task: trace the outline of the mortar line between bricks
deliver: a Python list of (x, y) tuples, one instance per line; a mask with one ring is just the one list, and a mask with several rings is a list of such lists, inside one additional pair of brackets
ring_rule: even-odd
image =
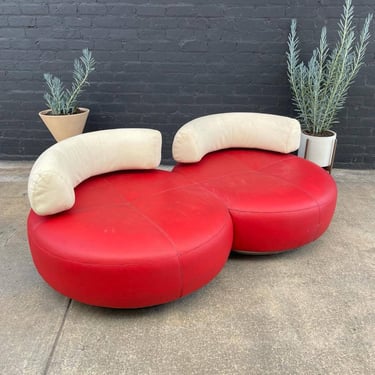
[(72, 303), (72, 299), (69, 299), (69, 300), (64, 313), (63, 318), (53, 344), (49, 355), (43, 372), (42, 373), (43, 375), (47, 375), (58, 344), (65, 324), (70, 307)]

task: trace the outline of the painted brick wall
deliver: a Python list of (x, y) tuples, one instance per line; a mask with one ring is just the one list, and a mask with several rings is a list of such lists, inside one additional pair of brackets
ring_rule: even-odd
[[(163, 134), (163, 162), (171, 162), (171, 143), (176, 130), (187, 121), (206, 114), (229, 111), (253, 111), (293, 116), (286, 74), (286, 42), (291, 18), (298, 18), (300, 37), (305, 51), (310, 51), (318, 43), (321, 26), (326, 23), (329, 28), (329, 41), (334, 41), (337, 20), (342, 8), (342, 0), (193, 0), (177, 1), (157, 0), (153, 1), (91, 0), (76, 1), (68, 0), (39, 0), (19, 1), (1, 0), (0, 5), (0, 159), (33, 159), (54, 141), (36, 114), (44, 107), (42, 74), (48, 72), (59, 75), (70, 85), (72, 62), (86, 46), (91, 49), (97, 61), (97, 70), (92, 76), (91, 85), (82, 97), (81, 104), (92, 108), (86, 131), (119, 127), (147, 127), (159, 129)], [(365, 65), (351, 90), (347, 105), (336, 128), (339, 134), (339, 143), (335, 166), (361, 168), (375, 168), (375, 45), (373, 36), (368, 52)], [(354, 0), (356, 17), (362, 20), (369, 11), (373, 10), (373, 0)], [(375, 34), (374, 25), (370, 30)]]

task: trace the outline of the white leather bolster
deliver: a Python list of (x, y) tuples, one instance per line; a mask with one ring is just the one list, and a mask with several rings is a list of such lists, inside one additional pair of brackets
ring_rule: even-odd
[(174, 159), (178, 162), (190, 163), (200, 161), (204, 155), (210, 152), (228, 148), (255, 148), (284, 153), (288, 153), (298, 149), (300, 141), (301, 127), (297, 120), (287, 117), (275, 115), (255, 113), (233, 112), (205, 116), (190, 121), (179, 129), (174, 138), (172, 150)]
[(51, 215), (69, 209), (74, 205), (75, 199), (74, 188), (82, 181), (92, 176), (119, 170), (144, 169), (153, 169), (160, 165), (161, 157), (161, 148), (162, 140), (160, 131), (149, 129), (112, 129), (87, 133), (72, 137), (55, 144), (42, 153), (34, 164), (30, 173), (28, 184), (28, 196), (32, 208), (38, 215)]

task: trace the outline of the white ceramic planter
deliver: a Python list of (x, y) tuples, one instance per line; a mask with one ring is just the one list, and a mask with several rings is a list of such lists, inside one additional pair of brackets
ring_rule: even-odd
[(39, 112), (39, 115), (44, 123), (47, 127), (57, 142), (62, 140), (82, 133), (86, 123), (89, 112), (89, 109), (85, 108), (79, 108), (80, 112), (76, 114), (70, 115), (48, 115), (49, 109)]
[(300, 147), (298, 151), (298, 156), (309, 160), (322, 167), (326, 167), (331, 166), (334, 152), (335, 148), (336, 137), (336, 133), (330, 130), (331, 136), (313, 136), (306, 134), (303, 131), (301, 134), (301, 140)]

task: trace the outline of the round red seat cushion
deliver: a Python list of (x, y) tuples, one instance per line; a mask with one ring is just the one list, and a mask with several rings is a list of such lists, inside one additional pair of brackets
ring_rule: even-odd
[(326, 230), (329, 225), (335, 210), (337, 194), (336, 184), (331, 176), (323, 169), (308, 161), (290, 154), (283, 154), (267, 151), (247, 149), (227, 149), (207, 154), (200, 162), (189, 164), (177, 164), (172, 172), (189, 178), (215, 195), (228, 207), (233, 221), (234, 229), (233, 249), (242, 251), (255, 252), (279, 252), (299, 247), (316, 239)]
[(28, 220), (28, 237), (33, 260), (40, 274), (54, 289), (67, 296), (81, 302), (93, 305), (117, 308), (135, 308), (155, 305), (175, 300), (196, 290), (206, 284), (222, 269), (229, 255), (233, 234), (231, 219), (226, 207), (208, 191), (190, 183), (183, 177), (165, 171), (153, 170), (149, 171), (123, 171), (93, 177), (80, 184), (76, 189), (76, 202), (72, 209), (55, 215), (39, 216), (31, 210)]

